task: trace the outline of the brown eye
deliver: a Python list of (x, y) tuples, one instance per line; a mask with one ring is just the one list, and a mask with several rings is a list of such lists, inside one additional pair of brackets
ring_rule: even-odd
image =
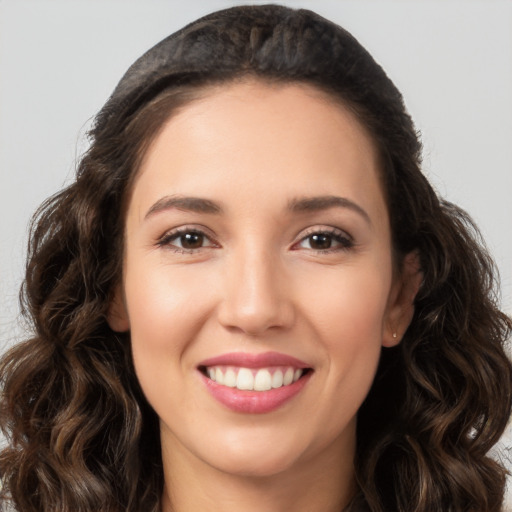
[(312, 249), (319, 250), (323, 250), (331, 248), (332, 244), (332, 236), (325, 234), (314, 234), (309, 237), (309, 244)]
[(189, 232), (181, 235), (177, 240), (180, 242), (180, 246), (184, 249), (198, 249), (204, 245), (204, 236), (200, 233), (193, 232)]
[(294, 247), (298, 248), (307, 249), (311, 251), (327, 252), (348, 250), (354, 246), (353, 241), (349, 235), (342, 231), (337, 229), (333, 231), (320, 231), (308, 234)]
[(207, 235), (200, 231), (184, 229), (168, 234), (161, 238), (158, 243), (159, 246), (164, 247), (178, 251), (191, 252), (208, 247), (214, 247), (215, 245)]

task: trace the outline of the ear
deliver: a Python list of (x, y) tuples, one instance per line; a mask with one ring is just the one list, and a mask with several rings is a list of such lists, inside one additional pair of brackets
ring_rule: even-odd
[(112, 330), (118, 332), (127, 332), (130, 328), (129, 318), (121, 286), (116, 286), (114, 293), (109, 305), (107, 316), (107, 322)]
[(416, 250), (405, 256), (402, 263), (402, 267), (399, 272), (395, 277), (389, 297), (386, 316), (383, 328), (383, 334), (382, 345), (386, 347), (390, 347), (398, 345), (412, 320), (414, 313), (414, 301), (423, 280), (423, 273), (421, 270), (419, 254)]

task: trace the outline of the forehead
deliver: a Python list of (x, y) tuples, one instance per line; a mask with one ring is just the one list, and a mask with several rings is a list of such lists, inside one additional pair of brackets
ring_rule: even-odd
[(197, 98), (186, 105), (168, 119), (149, 147), (141, 163), (133, 192), (143, 203), (156, 198), (164, 188), (168, 193), (203, 195), (240, 193), (250, 184), (254, 192), (268, 196), (274, 193), (295, 196), (304, 195), (304, 188), (314, 186), (314, 194), (325, 195), (332, 193), (332, 188), (345, 189), (356, 195), (382, 195), (380, 190), (378, 157), (375, 145), (364, 127), (350, 110), (323, 91), (307, 84), (271, 84), (255, 80), (212, 86), (201, 90)]

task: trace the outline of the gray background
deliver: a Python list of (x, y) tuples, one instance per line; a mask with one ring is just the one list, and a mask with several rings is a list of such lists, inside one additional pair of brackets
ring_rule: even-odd
[[(17, 295), (23, 272), (27, 227), (31, 215), (40, 202), (72, 179), (76, 160), (87, 145), (85, 135), (91, 119), (105, 101), (127, 67), (146, 49), (186, 23), (210, 11), (242, 3), (267, 3), (219, 0), (160, 1), (156, 0), (0, 0), (0, 351), (25, 335), (18, 313)], [(305, 0), (279, 2), (313, 9), (350, 30), (382, 65), (402, 92), (424, 141), (424, 170), (440, 193), (468, 210), (480, 227), (501, 271), (503, 307), (512, 314), (512, 2), (508, 0)]]

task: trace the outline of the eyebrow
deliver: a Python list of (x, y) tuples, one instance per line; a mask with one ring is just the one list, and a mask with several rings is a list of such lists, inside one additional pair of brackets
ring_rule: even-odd
[(163, 210), (176, 209), (198, 213), (214, 214), (218, 214), (222, 213), (222, 208), (216, 203), (210, 200), (196, 197), (172, 196), (165, 196), (152, 205), (145, 215), (145, 219)]
[(370, 225), (372, 224), (369, 214), (360, 206), (356, 203), (349, 199), (344, 197), (328, 195), (329, 196), (322, 196), (308, 197), (292, 199), (288, 204), (289, 209), (294, 212), (312, 212), (321, 211), (336, 207), (341, 208), (346, 208), (351, 210), (363, 217), (366, 222)]
[[(326, 210), (332, 208), (347, 208), (357, 213), (365, 219), (368, 224), (372, 224), (370, 217), (366, 211), (356, 203), (347, 198), (329, 195), (330, 196), (321, 196), (294, 198), (288, 202), (288, 210), (299, 213), (304, 212), (314, 212)], [(223, 211), (221, 206), (212, 200), (195, 197), (178, 196), (174, 195), (163, 197), (154, 203), (149, 209), (145, 215), (145, 219), (161, 211), (172, 209), (176, 209), (198, 213), (213, 214), (221, 214)]]

